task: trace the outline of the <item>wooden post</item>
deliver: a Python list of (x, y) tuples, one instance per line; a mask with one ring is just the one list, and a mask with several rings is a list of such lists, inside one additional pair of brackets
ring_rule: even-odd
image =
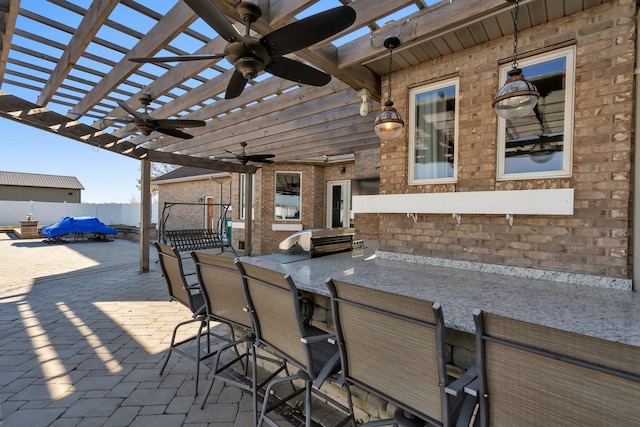
[(252, 204), (253, 200), (252, 196), (253, 190), (253, 183), (254, 173), (247, 173), (246, 176), (245, 208), (245, 256), (251, 256), (252, 252), (252, 220), (253, 206)]
[(140, 234), (140, 272), (148, 272), (149, 270), (150, 229), (151, 217), (151, 194), (150, 187), (151, 161), (144, 157), (141, 161), (141, 191)]

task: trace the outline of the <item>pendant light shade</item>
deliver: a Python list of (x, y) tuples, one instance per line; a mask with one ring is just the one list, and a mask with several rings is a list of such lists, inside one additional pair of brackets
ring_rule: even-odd
[(404, 123), (400, 115), (394, 107), (392, 101), (388, 100), (385, 104), (380, 114), (376, 118), (374, 124), (374, 129), (377, 136), (382, 140), (388, 140), (396, 138), (401, 135), (404, 125)]
[(526, 80), (517, 62), (518, 26), (519, 0), (515, 0), (514, 21), (514, 37), (512, 57), (512, 69), (507, 73), (508, 77), (504, 85), (498, 92), (493, 101), (493, 107), (496, 113), (501, 117), (505, 119), (512, 119), (524, 117), (531, 112), (537, 103), (540, 95), (536, 88), (533, 84)]
[(498, 92), (493, 102), (493, 108), (499, 116), (507, 119), (511, 119), (523, 117), (530, 113), (537, 103), (539, 97), (539, 93), (534, 85), (525, 79), (522, 74), (522, 70), (518, 68), (514, 68), (508, 72), (508, 78), (504, 86)]
[(396, 138), (400, 136), (404, 127), (404, 123), (400, 115), (393, 106), (394, 104), (391, 100), (391, 85), (392, 59), (393, 49), (400, 44), (399, 38), (395, 36), (389, 36), (384, 41), (384, 46), (390, 50), (389, 60), (388, 97), (383, 107), (381, 112), (376, 118), (374, 124), (374, 131), (379, 138), (384, 141)]

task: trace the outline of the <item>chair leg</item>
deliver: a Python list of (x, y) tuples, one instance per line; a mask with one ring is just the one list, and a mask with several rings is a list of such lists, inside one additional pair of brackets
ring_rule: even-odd
[(283, 377), (275, 379), (269, 382), (268, 386), (265, 390), (262, 408), (259, 419), (256, 426), (261, 426), (265, 419), (269, 424), (274, 425), (272, 420), (267, 417), (267, 414), (273, 410), (281, 404), (287, 401), (305, 390), (298, 390), (285, 397), (278, 399), (277, 403), (271, 407), (269, 407), (269, 398), (272, 394), (272, 391), (274, 387), (281, 383), (286, 382), (292, 383), (295, 379), (300, 379), (300, 377), (296, 375), (291, 376)]
[(199, 320), (191, 319), (186, 321), (181, 322), (176, 325), (173, 330), (169, 349), (165, 358), (165, 360), (161, 368), (159, 375), (162, 375), (166, 367), (172, 352), (173, 348), (183, 343), (184, 341), (177, 343), (175, 342), (178, 330), (181, 326), (189, 324)]
[(209, 325), (209, 321), (201, 321), (196, 340), (197, 349), (196, 350), (196, 358), (195, 362), (196, 364), (195, 381), (195, 385), (194, 396), (197, 396), (198, 394), (199, 377), (201, 356), (201, 341), (202, 331), (205, 325), (207, 328), (207, 340), (208, 352), (210, 352), (210, 346)]
[(312, 391), (311, 389), (312, 385), (312, 381), (308, 380), (309, 381), (305, 381), (305, 427), (311, 427), (312, 420), (311, 416), (312, 410)]
[(257, 346), (251, 344), (247, 344), (251, 346), (252, 372), (251, 371), (252, 394), (253, 423), (254, 427), (258, 425), (258, 394), (257, 357)]

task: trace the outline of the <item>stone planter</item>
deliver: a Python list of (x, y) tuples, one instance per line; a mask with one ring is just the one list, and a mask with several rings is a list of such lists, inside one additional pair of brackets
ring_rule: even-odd
[(38, 227), (38, 220), (20, 220), (20, 237), (23, 239), (33, 239), (40, 238)]

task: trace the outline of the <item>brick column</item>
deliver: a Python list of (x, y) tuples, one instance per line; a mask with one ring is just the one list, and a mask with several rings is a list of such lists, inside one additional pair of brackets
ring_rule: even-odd
[(20, 235), (22, 239), (35, 239), (40, 237), (38, 230), (38, 220), (20, 220)]

